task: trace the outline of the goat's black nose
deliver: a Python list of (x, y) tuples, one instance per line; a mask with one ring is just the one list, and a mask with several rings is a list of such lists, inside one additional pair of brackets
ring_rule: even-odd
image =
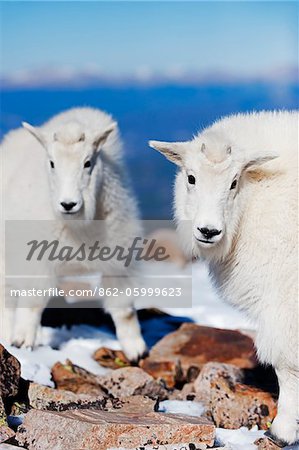
[(70, 203), (65, 202), (61, 202), (61, 206), (67, 211), (70, 211), (78, 204), (74, 202), (68, 202)]
[(198, 229), (206, 239), (210, 239), (220, 234), (222, 230), (212, 229), (206, 228), (208, 227), (204, 227), (202, 228), (198, 228)]

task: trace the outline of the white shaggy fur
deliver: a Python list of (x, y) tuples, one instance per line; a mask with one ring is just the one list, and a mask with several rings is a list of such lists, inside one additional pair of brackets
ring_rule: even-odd
[[(113, 249), (118, 245), (127, 248), (135, 236), (140, 236), (140, 224), (135, 200), (128, 185), (126, 172), (122, 156), (122, 143), (119, 136), (117, 125), (109, 115), (99, 110), (87, 108), (75, 108), (59, 114), (39, 128), (23, 123), (24, 127), (11, 132), (5, 137), (1, 147), (3, 218), (13, 220), (49, 220), (56, 221), (52, 239), (59, 238), (63, 245), (68, 244), (76, 248), (83, 242), (91, 245), (97, 240)], [(119, 296), (108, 298), (105, 307), (112, 315), (116, 328), (117, 335), (124, 351), (131, 360), (137, 359), (145, 352), (145, 344), (140, 333), (140, 329), (131, 299)], [(33, 308), (23, 308), (19, 307), (16, 320), (13, 311), (6, 309), (6, 317), (2, 318), (2, 334), (6, 340), (16, 345), (34, 346), (36, 334), (42, 311), (41, 307)], [(121, 279), (105, 277), (114, 273), (109, 265), (99, 262), (98, 269), (104, 276), (103, 281), (104, 287), (119, 287)], [(69, 215), (62, 203), (74, 203)], [(64, 274), (67, 268), (55, 267), (56, 275)], [(105, 224), (99, 231), (94, 220), (103, 220)], [(88, 269), (85, 261), (78, 269), (80, 273)], [(116, 271), (124, 272), (124, 267), (119, 264)], [(2, 254), (1, 265), (5, 261)], [(48, 302), (44, 298), (43, 306)], [(3, 291), (1, 303), (3, 308)], [(15, 322), (13, 330), (11, 322)], [(2, 222), (2, 234), (4, 229)]]
[[(199, 133), (192, 141), (181, 143), (170, 143), (151, 141), (150, 145), (160, 151), (181, 167), (176, 179), (175, 192), (175, 216), (184, 241), (194, 256), (203, 258), (208, 263), (211, 275), (222, 297), (248, 314), (257, 324), (256, 348), (260, 361), (273, 365), (278, 377), (280, 389), (278, 413), (271, 427), (271, 434), (290, 444), (299, 438), (297, 421), (299, 417), (298, 310), (298, 267), (297, 222), (298, 200), (298, 116), (297, 112), (262, 112), (245, 115), (241, 114), (225, 118)], [(184, 221), (192, 221), (192, 245), (190, 245), (190, 234), (186, 237)], [(217, 234), (208, 234), (205, 229), (216, 230)]]

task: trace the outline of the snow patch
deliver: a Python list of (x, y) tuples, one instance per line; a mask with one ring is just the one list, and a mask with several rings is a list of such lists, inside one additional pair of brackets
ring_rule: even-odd
[(199, 402), (190, 401), (170, 400), (166, 400), (159, 403), (159, 412), (175, 414), (184, 414), (184, 415), (200, 417), (205, 411), (205, 408), (203, 404)]

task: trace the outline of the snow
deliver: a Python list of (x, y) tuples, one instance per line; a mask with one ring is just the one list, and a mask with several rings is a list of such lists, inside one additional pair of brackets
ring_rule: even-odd
[(226, 445), (229, 449), (234, 450), (256, 450), (257, 447), (254, 444), (255, 441), (260, 438), (264, 436), (264, 431), (258, 430), (256, 425), (250, 430), (245, 427), (241, 427), (240, 429), (236, 430), (230, 430), (217, 428), (216, 433), (216, 439), (218, 445)]
[[(18, 358), (21, 364), (21, 374), (23, 378), (31, 380), (35, 382), (53, 387), (54, 385), (51, 379), (50, 368), (58, 361), (63, 362), (69, 358), (73, 363), (82, 367), (98, 375), (105, 374), (107, 370), (99, 365), (93, 360), (92, 355), (95, 350), (102, 346), (106, 346), (115, 350), (120, 348), (118, 341), (112, 336), (107, 333), (102, 332), (91, 326), (83, 325), (73, 326), (69, 331), (66, 327), (59, 329), (53, 329), (49, 327), (43, 327), (41, 331), (40, 342), (43, 345), (32, 351), (23, 348), (19, 349), (14, 347), (7, 346), (8, 351)], [(51, 348), (50, 343), (55, 347)]]
[(159, 403), (159, 412), (178, 414), (182, 414), (199, 417), (205, 412), (205, 408), (202, 403), (191, 401), (170, 400), (166, 400)]

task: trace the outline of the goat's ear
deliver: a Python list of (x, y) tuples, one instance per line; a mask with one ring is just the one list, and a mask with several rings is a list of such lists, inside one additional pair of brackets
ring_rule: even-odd
[(172, 162), (180, 166), (182, 165), (186, 150), (185, 145), (187, 144), (184, 142), (166, 142), (150, 140), (149, 142), (149, 146), (159, 151), (160, 152), (168, 159)]
[(279, 157), (279, 155), (275, 154), (268, 154), (270, 155), (259, 156), (255, 158), (253, 158), (246, 162), (245, 163), (243, 167), (243, 171), (252, 170), (270, 161)]
[(26, 122), (22, 122), (22, 126), (28, 131), (39, 141), (41, 145), (45, 148), (47, 147), (47, 144), (46, 139), (42, 132), (41, 132), (39, 128), (34, 127), (28, 123)]
[(103, 145), (106, 141), (108, 137), (111, 133), (113, 131), (117, 128), (117, 123), (115, 122), (113, 122), (106, 130), (102, 131), (94, 137), (93, 141), (93, 145), (95, 149), (98, 149), (100, 145)]

